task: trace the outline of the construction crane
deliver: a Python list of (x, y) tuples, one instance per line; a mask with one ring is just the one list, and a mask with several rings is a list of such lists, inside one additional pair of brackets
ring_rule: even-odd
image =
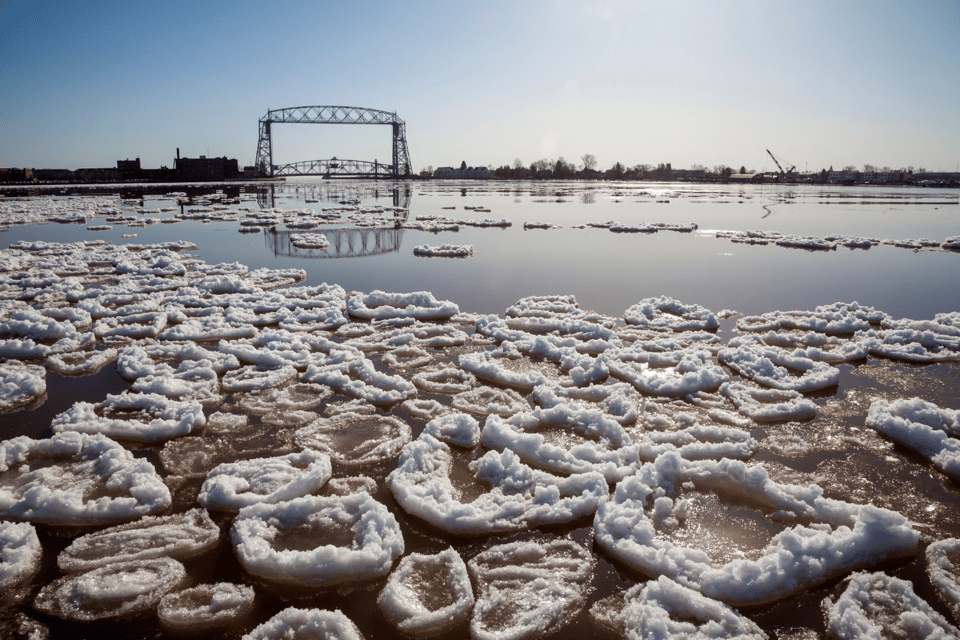
[[(766, 149), (767, 152), (776, 164), (780, 172), (780, 176), (785, 178), (788, 174), (792, 173), (795, 169), (795, 165), (793, 165), (783, 158), (779, 158), (775, 155), (768, 149)], [(781, 165), (780, 160), (782, 160), (784, 165), (790, 165), (789, 169), (784, 170), (783, 166)]]

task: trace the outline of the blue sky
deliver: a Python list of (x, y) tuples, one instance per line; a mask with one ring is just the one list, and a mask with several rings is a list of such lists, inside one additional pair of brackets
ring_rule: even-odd
[[(872, 164), (956, 171), (960, 159), (960, 2), (649, 2), (343, 2), (289, 0), (285, 2), (87, 2), (0, 0), (0, 167), (70, 168), (114, 166), (117, 159), (140, 157), (144, 167), (171, 166), (178, 146), (182, 156), (225, 155), (251, 165), (256, 151), (258, 119), (269, 109), (307, 105), (347, 105), (394, 111), (405, 121), (413, 167), (499, 164), (562, 157), (575, 163), (589, 152), (601, 165), (670, 162), (676, 169), (698, 164), (771, 169), (766, 147), (803, 169)], [(391, 145), (388, 126), (275, 125), (274, 161), (289, 162), (333, 157), (389, 161)]]

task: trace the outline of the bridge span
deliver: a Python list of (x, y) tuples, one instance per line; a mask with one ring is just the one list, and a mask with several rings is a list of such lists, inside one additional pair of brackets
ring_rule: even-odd
[(340, 167), (335, 167), (337, 176), (377, 177), (382, 170), (383, 176), (395, 178), (409, 176), (413, 173), (405, 133), (405, 123), (393, 112), (358, 107), (336, 106), (303, 106), (268, 111), (260, 120), (256, 165), (261, 175), (272, 177), (284, 175), (332, 175), (330, 162), (340, 163), (334, 159), (298, 162), (280, 165), (274, 164), (271, 133), (272, 125), (282, 123), (313, 124), (350, 124), (389, 125), (392, 129), (392, 164), (385, 165), (374, 162), (352, 160), (343, 162), (358, 163), (352, 166), (356, 173), (340, 171)]

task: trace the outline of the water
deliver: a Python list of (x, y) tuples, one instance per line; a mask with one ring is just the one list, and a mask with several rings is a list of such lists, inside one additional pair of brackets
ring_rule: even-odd
[[(960, 190), (756, 185), (738, 186), (637, 183), (455, 183), (438, 181), (404, 184), (303, 180), (259, 188), (244, 186), (246, 201), (229, 206), (319, 210), (356, 197), (364, 204), (409, 207), (408, 217), (505, 218), (514, 224), (507, 229), (461, 227), (459, 232), (430, 233), (401, 228), (359, 229), (342, 221), (306, 231), (327, 234), (331, 248), (296, 250), (283, 228), (256, 234), (238, 234), (238, 222), (183, 222), (132, 228), (117, 224), (110, 231), (88, 231), (83, 225), (33, 224), (6, 228), (0, 235), (0, 248), (18, 240), (70, 242), (90, 239), (142, 243), (189, 239), (197, 245), (196, 254), (208, 263), (239, 261), (251, 267), (306, 269), (307, 284), (338, 283), (348, 291), (429, 291), (468, 312), (501, 314), (522, 296), (573, 293), (582, 308), (617, 317), (641, 298), (665, 295), (717, 311), (731, 309), (750, 315), (855, 300), (901, 318), (931, 319), (936, 313), (960, 310), (960, 253), (938, 250), (914, 251), (883, 244), (864, 250), (809, 251), (775, 246), (740, 245), (714, 235), (717, 230), (762, 230), (801, 235), (847, 234), (882, 239), (928, 238), (940, 241), (960, 234)], [(763, 463), (774, 478), (786, 482), (818, 482), (831, 497), (898, 510), (917, 524), (923, 543), (960, 535), (960, 486), (936, 472), (918, 456), (880, 437), (863, 423), (871, 399), (920, 396), (947, 408), (960, 409), (960, 365), (915, 366), (870, 358), (865, 365), (841, 365), (841, 384), (834, 390), (812, 396), (821, 412), (813, 422), (760, 425), (752, 433), (762, 444), (753, 461)], [(453, 539), (402, 512), (382, 481), (396, 464), (392, 461), (362, 470), (379, 479), (376, 497), (398, 517), (408, 552), (435, 553), (451, 545), (467, 560), (494, 543), (565, 535), (592, 550), (598, 563), (588, 604), (644, 579), (605, 556), (593, 545), (591, 519), (532, 532), (478, 539)], [(40, 406), (0, 415), (4, 436), (48, 437), (50, 420), (78, 400), (98, 401), (129, 386), (109, 365), (96, 375), (74, 378), (47, 373), (47, 398)], [(374, 604), (383, 580), (368, 585), (285, 602), (277, 592), (257, 584), (259, 622), (288, 605), (343, 609), (368, 638), (396, 636)], [(737, 511), (737, 505), (711, 505), (699, 527), (716, 530), (703, 543), (751, 550), (775, 533), (760, 515)], [(824, 630), (820, 602), (838, 586), (834, 582), (748, 614), (771, 634), (798, 626)], [(95, 190), (138, 200), (125, 215), (166, 219), (187, 208), (161, 195), (178, 189), (198, 196), (214, 188), (169, 186)], [(212, 556), (187, 565), (195, 581), (253, 581), (242, 572), (226, 538)], [(885, 563), (879, 568), (913, 581), (918, 593), (948, 617), (926, 579), (921, 552), (917, 557)], [(612, 220), (622, 223), (697, 223), (692, 233), (617, 234), (605, 229), (571, 227)], [(58, 576), (53, 560), (70, 538), (49, 529), (40, 530), (46, 556), (37, 586)], [(415, 258), (414, 245), (473, 244), (475, 253), (465, 259)], [(465, 467), (476, 454), (458, 454), (454, 480), (468, 501), (484, 490)], [(561, 638), (611, 637), (582, 615), (557, 636)], [(157, 635), (155, 620), (107, 629), (130, 639)], [(200, 481), (186, 481), (175, 490), (174, 509), (189, 509)], [(71, 627), (22, 605), (18, 609), (49, 624), (56, 638)], [(390, 413), (410, 423), (415, 438), (426, 423), (394, 407)], [(136, 454), (158, 463), (158, 446), (135, 446)], [(523, 222), (544, 221), (563, 228), (524, 230)], [(729, 340), (736, 319), (722, 320), (719, 335)], [(450, 404), (450, 395), (422, 393), (417, 397)], [(71, 187), (55, 197), (81, 197), (86, 191)], [(448, 350), (434, 362), (456, 362), (456, 350)], [(224, 514), (217, 519), (226, 531), (232, 519)], [(240, 196), (239, 187), (226, 187), (228, 196)], [(467, 629), (459, 627), (447, 637), (462, 637)], [(232, 639), (249, 628), (223, 632)]]

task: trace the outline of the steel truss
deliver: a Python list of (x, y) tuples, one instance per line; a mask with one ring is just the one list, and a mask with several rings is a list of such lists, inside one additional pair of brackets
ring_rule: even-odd
[[(256, 165), (261, 175), (276, 177), (278, 168), (273, 162), (271, 132), (271, 124), (276, 123), (349, 124), (368, 124), (391, 125), (393, 137), (393, 163), (389, 165), (391, 178), (412, 175), (412, 168), (405, 133), (405, 124), (395, 113), (372, 109), (340, 106), (302, 106), (268, 111), (259, 123), (259, 136), (256, 160)], [(305, 173), (301, 171), (285, 175), (325, 175), (322, 173)], [(294, 165), (309, 165), (309, 162), (286, 164), (281, 167), (290, 167)], [(332, 162), (330, 161), (312, 161), (316, 162)]]
[(334, 159), (305, 161), (274, 166), (273, 176), (277, 177), (284, 176), (296, 176), (317, 175), (335, 177), (391, 177), (395, 175), (394, 167), (373, 161)]

